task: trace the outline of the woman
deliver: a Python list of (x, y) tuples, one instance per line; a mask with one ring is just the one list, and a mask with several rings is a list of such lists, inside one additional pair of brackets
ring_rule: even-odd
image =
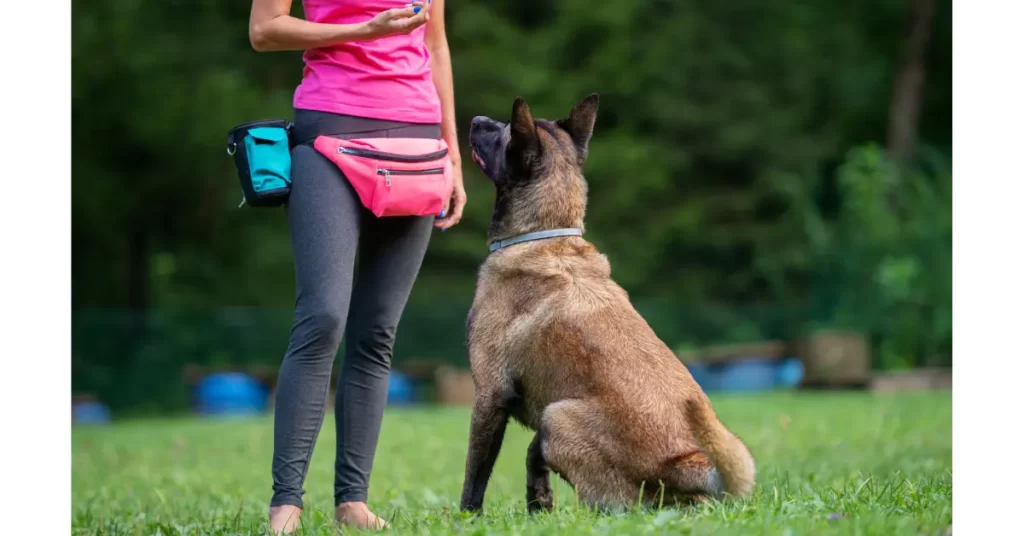
[[(293, 0), (253, 0), (249, 30), (251, 44), (256, 51), (305, 50), (303, 78), (294, 95), (295, 121), (293, 137), (298, 144), (292, 151), (292, 185), (287, 211), (295, 262), (297, 299), (293, 328), (281, 368), (275, 405), (273, 489), (269, 515), (272, 532), (292, 532), (302, 511), (303, 482), (322, 421), (332, 367), (343, 333), (346, 341), (335, 406), (337, 440), (335, 488), (336, 520), (357, 528), (383, 528), (386, 524), (367, 508), (367, 487), (387, 394), (387, 385), (396, 327), (420, 267), (433, 226), (445, 230), (459, 222), (466, 202), (455, 123), (451, 66), (443, 19), (444, 0), (429, 0), (407, 4), (398, 0), (303, 0), (305, 20), (289, 16)], [(448, 206), (438, 217), (374, 217), (363, 205), (340, 170), (311, 145), (319, 135), (347, 138), (395, 137), (444, 139), (448, 144), (454, 172), (454, 192)]]

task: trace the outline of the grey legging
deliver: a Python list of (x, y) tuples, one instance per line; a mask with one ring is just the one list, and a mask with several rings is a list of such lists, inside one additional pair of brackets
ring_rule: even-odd
[(365, 500), (387, 394), (387, 384), (397, 325), (419, 270), (431, 233), (433, 217), (377, 218), (362, 206), (353, 188), (335, 165), (311, 147), (317, 134), (345, 138), (392, 137), (440, 138), (440, 126), (391, 122), (296, 109), (294, 139), (301, 143), (292, 150), (293, 187), (287, 209), (296, 273), (296, 310), (289, 343), (280, 371), (275, 406), (272, 506), (285, 505), (302, 506), (303, 484), (323, 418), (332, 369), (344, 333), (346, 344), (335, 404), (337, 443), (334, 491), (335, 503)]

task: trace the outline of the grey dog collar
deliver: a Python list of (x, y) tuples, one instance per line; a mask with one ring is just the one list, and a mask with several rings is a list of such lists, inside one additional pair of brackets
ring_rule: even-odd
[(508, 246), (524, 242), (532, 241), (550, 238), (568, 236), (583, 236), (583, 231), (578, 228), (566, 228), (564, 229), (557, 229), (534, 232), (524, 234), (491, 243), (489, 247), (491, 253)]

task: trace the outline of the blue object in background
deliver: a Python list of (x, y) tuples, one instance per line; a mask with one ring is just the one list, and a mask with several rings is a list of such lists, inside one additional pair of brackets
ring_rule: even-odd
[(199, 413), (206, 415), (229, 416), (237, 416), (259, 414), (266, 410), (268, 394), (266, 388), (249, 375), (237, 372), (212, 374), (202, 379), (196, 387), (195, 394)]
[(414, 395), (415, 389), (412, 381), (404, 374), (396, 370), (391, 370), (389, 376), (387, 404), (399, 405), (412, 404), (414, 401)]
[(742, 392), (747, 393), (771, 390), (775, 387), (776, 379), (776, 362), (770, 359), (760, 358), (748, 358), (728, 364), (722, 370), (720, 378), (722, 390), (730, 392)]
[(803, 379), (804, 375), (804, 369), (802, 361), (796, 358), (786, 358), (776, 366), (776, 383), (778, 387), (785, 388), (795, 388), (799, 386)]
[(691, 363), (686, 365), (693, 378), (705, 392), (714, 392), (720, 389), (719, 375), (715, 368), (709, 365), (701, 363)]
[(726, 363), (690, 363), (686, 365), (694, 379), (705, 392), (728, 392), (747, 393), (767, 391), (775, 389), (790, 389), (798, 387), (802, 381), (804, 374), (803, 362), (796, 358), (787, 358), (780, 361), (776, 359), (754, 357)]
[(110, 412), (107, 406), (98, 402), (91, 401), (75, 404), (72, 408), (73, 424), (103, 424), (110, 422)]

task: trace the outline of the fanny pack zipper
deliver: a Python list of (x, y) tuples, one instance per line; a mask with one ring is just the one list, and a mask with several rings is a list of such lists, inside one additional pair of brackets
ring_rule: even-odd
[(423, 162), (440, 159), (448, 154), (448, 148), (436, 152), (420, 155), (404, 155), (387, 153), (366, 149), (361, 149), (345, 147), (338, 147), (338, 153), (370, 158), (381, 160), (409, 163), (414, 163)]
[(392, 184), (391, 179), (391, 175), (432, 175), (443, 174), (444, 170), (443, 168), (434, 168), (418, 170), (397, 170), (380, 168), (376, 170), (378, 175), (384, 175), (386, 186), (390, 187)]

